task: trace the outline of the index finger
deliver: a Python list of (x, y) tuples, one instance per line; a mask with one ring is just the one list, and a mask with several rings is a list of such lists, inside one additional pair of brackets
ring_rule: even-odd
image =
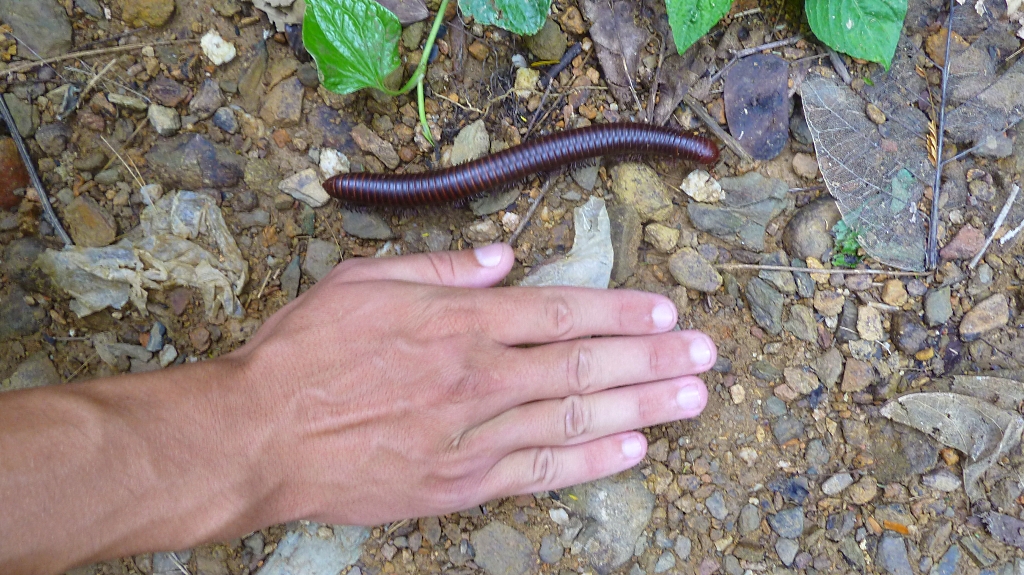
[(671, 300), (658, 294), (626, 290), (609, 290), (563, 287), (510, 287), (469, 293), (460, 296), (479, 300), (467, 303), (486, 317), (476, 319), (485, 325), (488, 333), (496, 341), (506, 345), (541, 344), (592, 336), (613, 335), (640, 335), (660, 333), (671, 330), (677, 323), (677, 311)]

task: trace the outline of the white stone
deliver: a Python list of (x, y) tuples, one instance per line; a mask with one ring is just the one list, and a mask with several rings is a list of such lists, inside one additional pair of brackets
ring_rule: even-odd
[(172, 345), (168, 344), (163, 347), (158, 356), (158, 359), (161, 367), (166, 367), (172, 363), (177, 358), (178, 354), (177, 349)]
[(503, 228), (508, 232), (514, 232), (520, 224), (521, 218), (515, 212), (506, 212), (501, 219)]
[(721, 201), (724, 197), (724, 193), (718, 181), (713, 178), (707, 171), (701, 170), (693, 170), (683, 181), (680, 187), (686, 194), (698, 202), (707, 203), (715, 203)]
[(524, 99), (529, 98), (534, 92), (540, 77), (540, 72), (534, 69), (525, 67), (517, 70), (514, 90), (517, 96)]
[(200, 44), (201, 48), (206, 56), (215, 66), (220, 66), (233, 60), (237, 54), (235, 46), (230, 42), (225, 41), (216, 30), (211, 30), (202, 37)]
[(324, 178), (330, 178), (336, 175), (350, 172), (350, 162), (348, 157), (344, 154), (332, 148), (323, 148), (319, 153), (319, 165)]
[(148, 119), (151, 124), (159, 135), (167, 137), (175, 134), (181, 129), (181, 121), (179, 113), (175, 109), (154, 104), (150, 104), (148, 112)]
[(844, 472), (832, 476), (822, 484), (822, 492), (830, 496), (839, 494), (848, 487), (853, 484), (852, 474)]
[(321, 182), (315, 170), (310, 168), (283, 180), (279, 184), (279, 189), (283, 192), (315, 208), (319, 207), (325, 204), (331, 198), (322, 187)]
[(569, 522), (569, 518), (568, 514), (566, 510), (561, 508), (554, 508), (549, 511), (549, 515), (552, 521), (561, 526), (566, 526)]
[(733, 403), (738, 405), (744, 403), (746, 395), (745, 389), (739, 384), (735, 384), (729, 388), (730, 395)]
[(922, 483), (926, 486), (944, 492), (950, 492), (958, 490), (961, 486), (961, 479), (952, 471), (948, 469), (939, 469), (931, 473), (922, 477)]

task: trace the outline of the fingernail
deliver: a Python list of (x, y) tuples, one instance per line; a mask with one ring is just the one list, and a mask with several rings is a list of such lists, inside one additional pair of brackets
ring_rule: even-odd
[(687, 411), (701, 408), (701, 395), (698, 389), (691, 385), (687, 385), (679, 390), (676, 397), (677, 403), (680, 408)]
[(675, 321), (675, 313), (672, 305), (668, 303), (660, 303), (652, 311), (652, 319), (655, 326), (660, 329), (671, 328)]
[(712, 350), (705, 336), (699, 336), (691, 342), (690, 348), (689, 350), (691, 359), (696, 366), (703, 366), (709, 363), (712, 355)]
[(503, 253), (503, 248), (502, 244), (492, 244), (474, 250), (475, 255), (478, 262), (482, 267), (489, 268), (495, 267), (501, 262)]
[(621, 449), (624, 456), (630, 459), (635, 459), (643, 456), (644, 452), (643, 443), (636, 436), (632, 436), (622, 441)]

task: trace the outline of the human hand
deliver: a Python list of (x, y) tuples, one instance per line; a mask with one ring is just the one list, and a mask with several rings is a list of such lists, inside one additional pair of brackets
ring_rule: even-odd
[(647, 451), (645, 437), (635, 429), (698, 415), (707, 403), (707, 390), (696, 375), (715, 363), (716, 349), (708, 336), (694, 331), (672, 332), (677, 320), (675, 307), (666, 297), (642, 292), (564, 288), (482, 288), (498, 284), (511, 268), (514, 258), (508, 245), (493, 245), (473, 251), (426, 254), (377, 260), (361, 259), (343, 262), (315, 286), (270, 318), (246, 346), (232, 354), (260, 407), (248, 430), (274, 489), (274, 521), (305, 519), (344, 524), (378, 524), (396, 519), (449, 513), (502, 496), (554, 489), (614, 474), (638, 463)]

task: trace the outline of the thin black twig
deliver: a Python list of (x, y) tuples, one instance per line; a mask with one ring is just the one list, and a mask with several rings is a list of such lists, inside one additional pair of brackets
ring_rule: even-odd
[(56, 233), (66, 246), (74, 245), (72, 240), (60, 222), (52, 208), (45, 190), (20, 133), (2, 94), (0, 94), (0, 113), (15, 143), (23, 162), (28, 170), (31, 182), (35, 189), (41, 203), (44, 216), (54, 229)]
[(933, 194), (926, 257), (926, 262), (930, 270), (938, 266), (938, 257), (937, 238), (940, 210), (941, 181), (943, 162), (944, 130), (944, 118), (946, 103), (946, 93), (948, 80), (952, 24), (956, 0), (950, 0), (947, 27), (947, 34), (944, 59), (942, 70), (940, 107), (938, 113), (936, 155), (936, 166), (933, 187)]
[(798, 34), (791, 37), (784, 39), (732, 52), (736, 58), (742, 58), (765, 51), (787, 46), (794, 44), (801, 40), (803, 36)]
[(541, 85), (547, 87), (555, 77), (556, 77), (567, 67), (571, 64), (572, 60), (582, 52), (582, 43), (578, 42), (567, 50), (558, 63), (552, 66), (541, 79)]

